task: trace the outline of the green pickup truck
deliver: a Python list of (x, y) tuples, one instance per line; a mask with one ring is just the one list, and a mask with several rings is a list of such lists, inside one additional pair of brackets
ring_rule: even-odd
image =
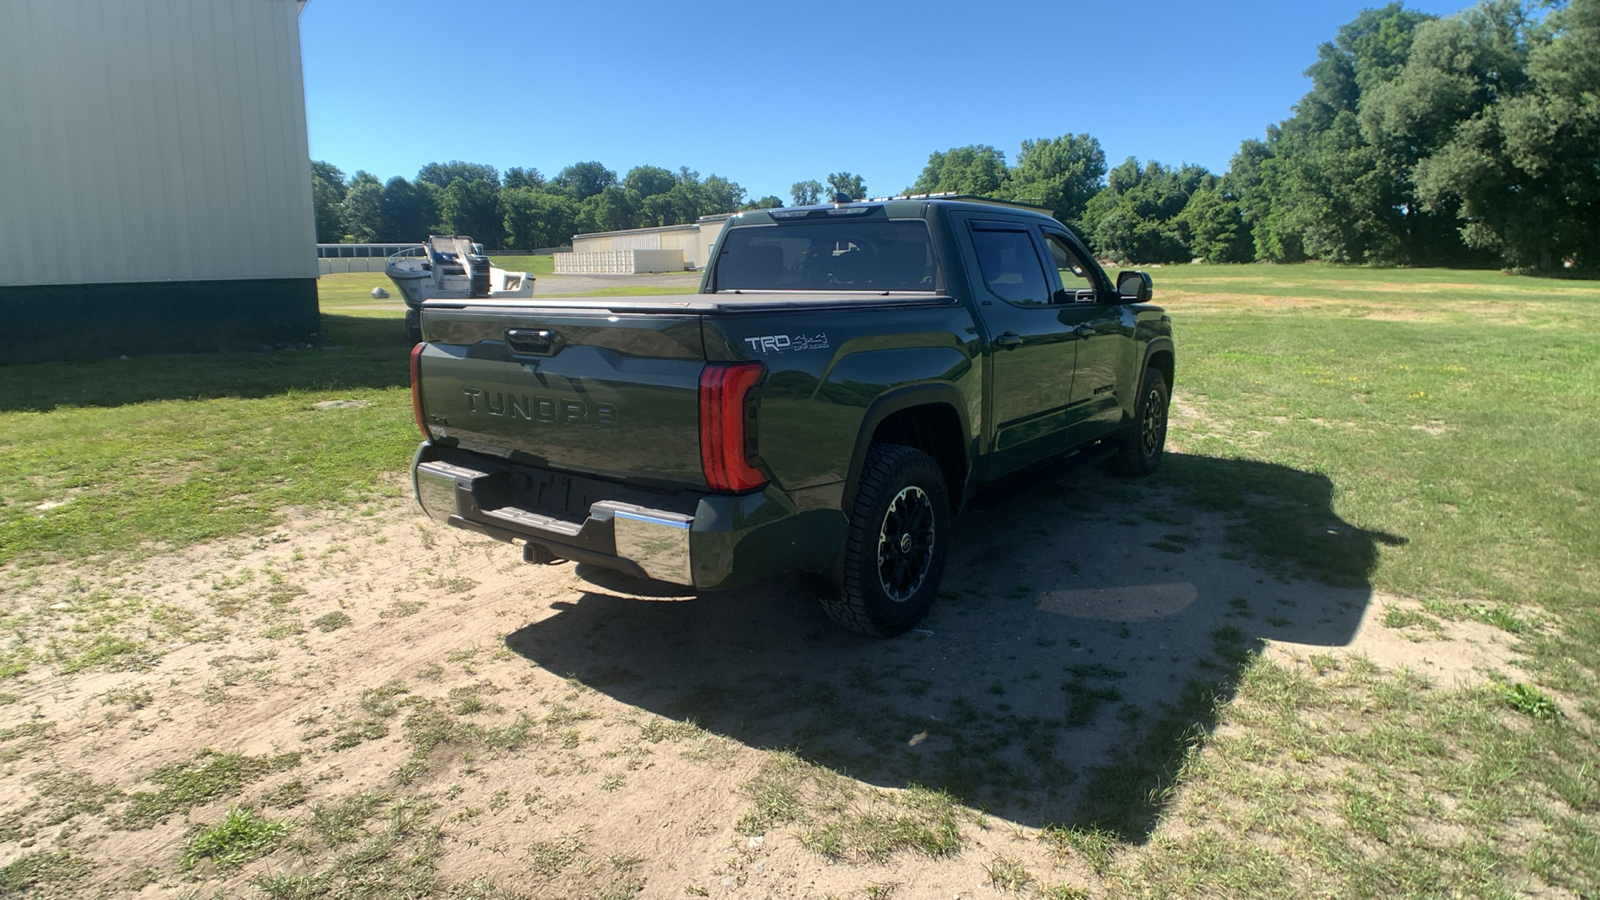
[(1151, 301), (1149, 276), (1127, 270), (1113, 283), (1069, 230), (1037, 208), (970, 197), (925, 196), (744, 212), (726, 223), (695, 295), (580, 299), (430, 300), (421, 307), (422, 337), (410, 356), (414, 412), (424, 438), (412, 465), (417, 501), (430, 517), (522, 547), (528, 562), (575, 561), (704, 590), (728, 589), (788, 570), (821, 574), (836, 585), (823, 604), (835, 622), (868, 635), (903, 634), (922, 618), (935, 598), (950, 547), (952, 517), (990, 485), (1071, 455), (1142, 475), (1161, 463), (1175, 363), (1170, 318)]

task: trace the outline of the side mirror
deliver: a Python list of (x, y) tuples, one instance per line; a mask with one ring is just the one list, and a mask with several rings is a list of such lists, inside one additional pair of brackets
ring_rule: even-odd
[(1149, 275), (1143, 271), (1127, 270), (1119, 273), (1117, 280), (1117, 290), (1123, 302), (1148, 303), (1152, 298), (1153, 294), (1152, 281)]

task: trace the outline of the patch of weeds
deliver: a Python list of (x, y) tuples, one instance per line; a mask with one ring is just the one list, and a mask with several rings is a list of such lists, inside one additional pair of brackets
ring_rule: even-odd
[(1248, 639), (1243, 630), (1235, 626), (1221, 626), (1211, 632), (1213, 652), (1227, 665), (1239, 669), (1246, 665), (1254, 656), (1253, 650), (1259, 647), (1259, 641), (1253, 642)]
[(403, 723), (405, 738), (412, 748), (410, 758), (402, 764), (397, 776), (402, 785), (408, 783), (426, 769), (429, 757), (440, 746), (470, 742), (475, 733), (470, 727), (457, 721), (445, 710), (432, 704), (418, 708)]
[(7, 652), (5, 656), (0, 656), (0, 681), (21, 676), (27, 672), (34, 652), (30, 646), (23, 644)]
[(1418, 625), (1426, 625), (1433, 623), (1421, 610), (1405, 609), (1395, 605), (1386, 605), (1382, 622), (1387, 627), (1395, 629), (1402, 629)]
[(425, 582), (428, 587), (443, 591), (449, 594), (463, 594), (469, 592), (478, 585), (477, 581), (465, 576), (440, 576)]
[(349, 615), (342, 611), (333, 611), (313, 619), (310, 625), (325, 633), (352, 626), (353, 621)]
[(363, 692), (359, 701), (360, 707), (369, 714), (379, 718), (387, 718), (393, 716), (398, 710), (401, 704), (395, 699), (409, 693), (409, 688), (400, 680), (392, 680), (380, 686)]
[(1466, 607), (1465, 613), (1468, 618), (1499, 628), (1509, 633), (1518, 635), (1528, 633), (1532, 628), (1530, 624), (1521, 618), (1508, 606), (1490, 606), (1479, 604)]
[(984, 866), (990, 885), (996, 889), (1011, 892), (1021, 892), (1034, 882), (1034, 877), (1023, 865), (1020, 860), (1010, 856), (1000, 855)]
[(692, 720), (678, 721), (656, 718), (648, 721), (640, 726), (640, 738), (651, 743), (659, 743), (665, 741), (677, 741), (700, 736), (705, 732)]
[(218, 870), (234, 869), (271, 851), (288, 833), (291, 827), (286, 823), (266, 819), (251, 807), (231, 807), (223, 821), (212, 827), (201, 830), (189, 843), (179, 861), (180, 870), (189, 871), (203, 859), (209, 859)]
[(537, 841), (530, 844), (526, 852), (528, 867), (535, 875), (548, 878), (555, 876), (578, 860), (584, 852), (583, 831), (545, 841)]
[(594, 713), (586, 709), (569, 707), (565, 704), (557, 703), (551, 709), (544, 718), (544, 723), (552, 727), (558, 727), (594, 718)]
[(1282, 628), (1287, 627), (1293, 624), (1291, 620), (1285, 618), (1274, 616), (1270, 616), (1266, 618), (1266, 622), (1270, 625), (1277, 628)]
[(367, 824), (382, 806), (390, 802), (390, 797), (369, 792), (362, 792), (336, 801), (316, 804), (312, 809), (308, 825), (327, 847), (334, 848), (365, 838), (368, 833)]
[(111, 784), (102, 784), (95, 782), (89, 772), (49, 772), (28, 779), (36, 784), (41, 800), (49, 801), (51, 805), (43, 821), (47, 827), (62, 823), (81, 813), (96, 814), (103, 813), (107, 805), (123, 799), (123, 793)]
[(144, 866), (135, 870), (123, 879), (120, 885), (125, 891), (132, 893), (138, 893), (145, 887), (159, 882), (161, 875), (159, 870), (151, 866)]
[(606, 776), (601, 783), (601, 790), (609, 792), (613, 792), (623, 787), (626, 781), (625, 776), (618, 774)]
[(388, 735), (389, 727), (385, 722), (369, 719), (361, 719), (345, 723), (336, 730), (329, 746), (331, 750), (336, 751), (348, 749), (369, 741), (379, 739)]
[(1104, 703), (1117, 701), (1122, 698), (1121, 692), (1114, 687), (1093, 687), (1078, 679), (1062, 683), (1061, 688), (1067, 695), (1067, 711), (1064, 718), (1065, 725), (1070, 728), (1081, 728), (1090, 723)]
[(1063, 884), (1040, 888), (1040, 895), (1048, 900), (1091, 900), (1092, 894), (1086, 889)]
[(379, 619), (405, 618), (413, 615), (420, 611), (426, 606), (426, 602), (411, 600), (395, 599), (389, 606), (379, 612)]
[(484, 746), (502, 750), (514, 750), (523, 745), (533, 734), (536, 723), (524, 714), (519, 713), (513, 721), (503, 726), (482, 728), (480, 732)]
[(151, 667), (160, 657), (145, 643), (105, 634), (100, 634), (82, 643), (58, 641), (52, 638), (50, 642), (51, 651), (56, 660), (59, 674), (69, 675), (88, 669), (102, 669), (108, 671), (134, 671)]
[(1530, 684), (1495, 681), (1490, 683), (1490, 687), (1508, 707), (1518, 712), (1536, 719), (1554, 721), (1562, 718), (1563, 714), (1552, 698)]
[(1248, 599), (1242, 596), (1234, 596), (1227, 601), (1230, 608), (1230, 615), (1239, 618), (1252, 618), (1253, 614)]
[(934, 857), (952, 856), (962, 848), (956, 817), (956, 801), (948, 794), (915, 787), (899, 792), (873, 791), (860, 803), (855, 785), (832, 770), (806, 762), (793, 753), (775, 754), (741, 790), (754, 806), (735, 826), (736, 832), (754, 837), (782, 825), (799, 824), (802, 845), (827, 858), (881, 861), (898, 852), (908, 850)]
[(118, 706), (130, 712), (141, 710), (153, 703), (153, 694), (148, 690), (128, 687), (110, 689), (101, 695), (102, 704), (108, 706)]
[(150, 618), (153, 625), (171, 638), (182, 638), (201, 624), (200, 617), (192, 611), (169, 605), (158, 605), (150, 611)]
[(172, 813), (183, 812), (215, 799), (238, 794), (245, 786), (269, 774), (294, 768), (300, 764), (300, 753), (288, 753), (277, 756), (249, 756), (238, 753), (219, 754), (203, 749), (192, 761), (163, 767), (151, 773), (148, 780), (161, 786), (159, 792), (134, 792), (124, 817), (126, 826), (132, 828), (145, 828), (162, 821)]
[(264, 807), (284, 809), (291, 808), (302, 804), (308, 799), (309, 789), (300, 779), (296, 778), (285, 782), (262, 796), (259, 800)]
[(447, 701), (450, 711), (460, 716), (482, 712), (498, 712), (502, 708), (485, 702), (484, 697), (500, 693), (503, 689), (487, 681), (481, 681), (473, 684), (455, 687), (448, 690)]
[(277, 640), (291, 636), (305, 633), (306, 628), (297, 620), (291, 620), (272, 625), (261, 632), (262, 637), (271, 640)]
[(1153, 542), (1148, 542), (1146, 546), (1159, 551), (1171, 554), (1181, 554), (1186, 552), (1187, 548), (1178, 544), (1167, 541), (1157, 541)]
[(1096, 874), (1103, 875), (1108, 871), (1114, 854), (1121, 846), (1121, 842), (1116, 834), (1108, 830), (1094, 827), (1079, 827), (1065, 828), (1050, 826), (1043, 831), (1040, 837), (1059, 860), (1064, 862), (1070, 855), (1075, 854)]
[(864, 808), (822, 805), (817, 819), (802, 830), (801, 843), (813, 851), (830, 858), (881, 862), (900, 851), (916, 851), (933, 858), (951, 856), (960, 850), (961, 840), (955, 816), (955, 800), (947, 794), (914, 787), (899, 795), (875, 791)]
[(498, 812), (507, 807), (510, 801), (510, 793), (508, 789), (499, 789), (492, 794), (488, 802), (488, 807), (491, 812)]
[(1399, 811), (1394, 803), (1371, 792), (1358, 789), (1351, 785), (1346, 785), (1340, 811), (1346, 822), (1355, 830), (1379, 841), (1389, 841), (1392, 824), (1399, 824)]
[(49, 885), (64, 885), (77, 881), (90, 872), (92, 867), (88, 861), (73, 856), (65, 851), (53, 853), (40, 851), (23, 855), (0, 869), (0, 896), (21, 896), (33, 889)]
[(306, 900), (317, 897), (352, 898), (428, 897), (440, 894), (436, 873), (442, 838), (442, 826), (422, 827), (422, 821), (434, 808), (433, 804), (401, 800), (390, 809), (387, 827), (338, 855), (324, 868), (310, 874), (258, 874), (249, 881), (271, 900)]
[(735, 827), (737, 833), (749, 836), (760, 836), (773, 827), (801, 820), (806, 811), (801, 801), (801, 791), (807, 781), (815, 777), (812, 766), (791, 753), (781, 753), (764, 765), (759, 773), (740, 789), (753, 803), (755, 808), (743, 816)]

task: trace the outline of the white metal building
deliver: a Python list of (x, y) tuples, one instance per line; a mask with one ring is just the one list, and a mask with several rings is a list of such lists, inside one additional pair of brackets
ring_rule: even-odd
[(297, 0), (2, 0), (0, 8), (0, 243), (0, 361), (243, 348), (304, 341), (318, 332), (315, 243)]

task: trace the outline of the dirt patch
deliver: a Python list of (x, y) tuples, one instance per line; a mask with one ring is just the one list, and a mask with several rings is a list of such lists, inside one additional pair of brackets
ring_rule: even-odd
[(1513, 637), (1501, 629), (1473, 621), (1441, 621), (1431, 617), (1404, 628), (1384, 623), (1391, 611), (1418, 614), (1422, 605), (1409, 599), (1376, 592), (1364, 608), (1354, 633), (1346, 644), (1331, 647), (1288, 641), (1273, 641), (1268, 644), (1267, 658), (1286, 663), (1302, 665), (1311, 654), (1327, 654), (1340, 658), (1360, 657), (1388, 671), (1407, 670), (1426, 679), (1429, 683), (1443, 688), (1485, 684), (1493, 675), (1510, 676), (1514, 673)]
[[(251, 893), (251, 878), (419, 878), (436, 889), (487, 882), (536, 894), (815, 898), (889, 890), (896, 896), (999, 896), (993, 873), (1002, 858), (1039, 884), (1099, 884), (1088, 863), (1051, 854), (1040, 829), (1077, 822), (1094, 761), (1115, 759), (1140, 711), (1175, 705), (1187, 677), (1213, 663), (1219, 640), (1289, 665), (1316, 652), (1363, 656), (1381, 667), (1408, 667), (1443, 685), (1466, 682), (1507, 664), (1510, 651), (1497, 635), (1469, 623), (1417, 635), (1380, 624), (1385, 607), (1405, 601), (1263, 575), (1219, 540), (1227, 525), (1150, 486), (1131, 504), (1126, 483), (1090, 474), (999, 510), (963, 515), (944, 595), (921, 629), (893, 642), (843, 633), (820, 613), (812, 586), (782, 577), (739, 591), (704, 596), (568, 566), (526, 566), (516, 549), (427, 521), (401, 501), (351, 511), (292, 514), (271, 536), (218, 542), (115, 566), (87, 563), (0, 570), (0, 611), (26, 648), (26, 672), (7, 680), (0, 808), (0, 865), (41, 849), (64, 850), (93, 864), (63, 895), (143, 891)], [(763, 801), (750, 787), (778, 751), (799, 746), (809, 763), (848, 775), (836, 806), (762, 827), (749, 824)], [(178, 864), (196, 834), (241, 803), (290, 826), (287, 844), (234, 870)], [(871, 854), (872, 823), (905, 806), (912, 783), (951, 796), (959, 852)], [(59, 772), (89, 772), (109, 799), (100, 813), (72, 806), (47, 789)], [(381, 861), (347, 872), (357, 850)]]

